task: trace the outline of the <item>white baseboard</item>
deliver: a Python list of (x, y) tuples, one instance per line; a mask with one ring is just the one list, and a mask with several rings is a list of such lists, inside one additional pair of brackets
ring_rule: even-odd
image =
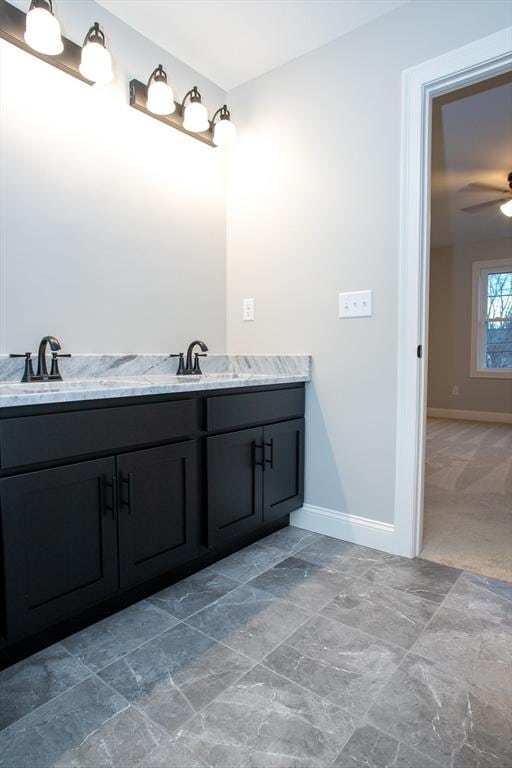
[(383, 551), (393, 553), (394, 526), (391, 524), (357, 516), (338, 511), (306, 504), (300, 509), (292, 513), (290, 517), (290, 524), (307, 530)]
[(480, 411), (461, 410), (438, 408), (427, 408), (427, 416), (434, 418), (441, 418), (466, 420), (488, 422), (496, 422), (512, 424), (512, 413), (507, 413)]

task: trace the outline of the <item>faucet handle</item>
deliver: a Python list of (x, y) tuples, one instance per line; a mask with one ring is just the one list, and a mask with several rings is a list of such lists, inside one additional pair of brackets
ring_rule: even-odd
[(58, 362), (58, 358), (70, 358), (72, 355), (69, 353), (60, 353), (56, 351), (52, 351), (52, 356), (50, 374), (51, 377), (54, 377), (59, 380), (63, 380), (59, 370)]
[(194, 373), (197, 375), (202, 375), (202, 373), (199, 362), (199, 358), (202, 357), (207, 357), (207, 353), (195, 353), (194, 368)]
[(25, 358), (25, 363), (24, 370), (21, 382), (24, 383), (32, 381), (34, 374), (32, 362), (31, 358), (32, 352), (26, 352), (24, 353), (10, 353), (9, 356), (11, 358)]
[(176, 375), (183, 375), (185, 370), (184, 365), (184, 354), (185, 353), (182, 352), (175, 354), (170, 354), (169, 357), (172, 358), (179, 358), (178, 368), (177, 371)]

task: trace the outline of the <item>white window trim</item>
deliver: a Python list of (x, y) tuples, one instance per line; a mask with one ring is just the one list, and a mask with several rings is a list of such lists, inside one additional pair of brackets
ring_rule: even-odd
[(512, 379), (512, 370), (496, 369), (491, 369), (483, 367), (481, 355), (484, 345), (484, 325), (482, 313), (482, 307), (487, 305), (487, 280), (482, 280), (482, 275), (500, 271), (510, 271), (512, 267), (511, 259), (495, 259), (497, 260), (480, 261), (474, 262), (472, 268), (472, 321), (470, 378)]

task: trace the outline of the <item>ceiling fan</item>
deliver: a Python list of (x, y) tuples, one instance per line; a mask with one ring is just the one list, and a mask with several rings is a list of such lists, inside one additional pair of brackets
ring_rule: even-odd
[(459, 210), (470, 213), (474, 213), (491, 206), (495, 206), (501, 202), (500, 209), (503, 214), (508, 217), (512, 217), (512, 171), (507, 175), (508, 188), (504, 189), (496, 186), (483, 183), (476, 182), (468, 184), (464, 189), (466, 191), (479, 191), (496, 192), (500, 193), (500, 197), (484, 202), (464, 207)]

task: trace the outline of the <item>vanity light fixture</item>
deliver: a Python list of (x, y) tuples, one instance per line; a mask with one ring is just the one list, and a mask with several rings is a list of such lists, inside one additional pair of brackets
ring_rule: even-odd
[[(231, 120), (231, 116), (226, 104), (223, 106), (215, 112), (210, 124), (210, 130), (213, 130), (213, 141), (216, 146), (227, 148), (232, 146), (236, 141), (236, 126)], [(215, 122), (217, 117), (219, 118), (217, 122)]]
[(93, 82), (100, 83), (107, 83), (113, 80), (112, 60), (106, 45), (104, 32), (100, 28), (99, 23), (96, 21), (86, 34), (82, 48), (79, 70), (84, 77)]
[[(54, 13), (54, 0), (30, 0), (29, 11), (25, 13), (7, 0), (0, 0), (0, 37), (10, 43), (87, 84), (110, 82), (113, 78), (112, 60), (106, 45), (105, 35), (97, 21), (90, 27), (81, 46), (61, 34), (61, 27)], [(161, 64), (151, 74), (147, 84), (134, 79), (130, 81), (130, 106), (210, 146), (228, 147), (235, 143), (236, 129), (226, 105), (217, 110), (211, 122), (197, 86), (188, 91), (181, 102), (175, 101), (173, 92), (167, 81), (167, 75)]]
[(61, 33), (60, 24), (54, 14), (52, 0), (31, 0), (29, 10), (26, 16), (26, 27), (24, 38), (27, 44), (34, 50), (46, 55), (58, 55), (63, 52), (64, 48)]
[[(87, 85), (92, 85), (92, 81), (83, 75), (80, 70), (82, 54), (82, 47), (60, 34), (60, 24), (53, 14), (54, 6), (50, 0), (32, 0), (27, 13), (18, 8), (5, 0), (0, 0), (0, 37), (10, 43), (33, 56), (74, 77)], [(53, 41), (53, 48), (48, 44)]]
[[(209, 130), (210, 124), (208, 118), (207, 108), (201, 103), (201, 96), (196, 85), (191, 90), (187, 92), (181, 104), (181, 110), (183, 114), (183, 127), (188, 131), (194, 133), (198, 133)], [(186, 98), (190, 99), (190, 103), (185, 107)]]
[(174, 94), (172, 88), (168, 85), (166, 73), (161, 64), (150, 74), (147, 86), (147, 109), (152, 113), (156, 115), (170, 115), (175, 111)]

